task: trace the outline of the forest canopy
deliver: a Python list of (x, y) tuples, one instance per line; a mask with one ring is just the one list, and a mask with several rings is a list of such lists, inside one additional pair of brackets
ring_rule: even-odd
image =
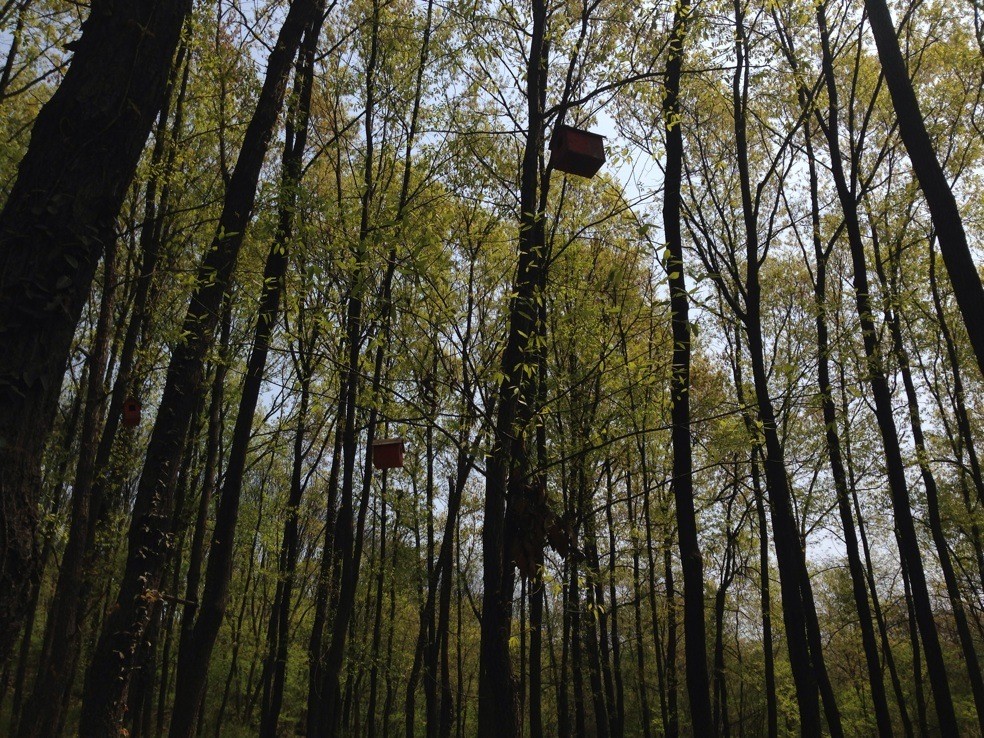
[(984, 434), (984, 253), (984, 7), (976, 0), (765, 2), (758, 0), (89, 0), (0, 0), (0, 643), (0, 733), (13, 736), (375, 736), (984, 735), (984, 465), (975, 439)]

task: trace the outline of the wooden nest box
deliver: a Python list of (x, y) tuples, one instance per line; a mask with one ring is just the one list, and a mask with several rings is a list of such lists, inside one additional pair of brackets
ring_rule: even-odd
[(374, 467), (378, 469), (403, 468), (404, 463), (404, 441), (402, 438), (376, 439), (372, 445), (372, 462)]
[(141, 416), (141, 411), (142, 407), (140, 401), (132, 398), (124, 400), (122, 416), (122, 422), (125, 427), (135, 427), (140, 424)]
[(553, 131), (550, 142), (551, 157), (548, 164), (556, 170), (588, 178), (593, 177), (605, 162), (604, 137), (599, 134), (564, 125), (557, 125)]

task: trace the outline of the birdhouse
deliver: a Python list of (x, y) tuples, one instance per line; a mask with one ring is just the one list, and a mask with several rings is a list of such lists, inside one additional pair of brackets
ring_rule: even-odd
[(127, 427), (134, 427), (140, 424), (142, 404), (136, 399), (130, 398), (124, 401), (122, 417), (123, 425)]
[(604, 147), (604, 139), (602, 135), (564, 125), (559, 125), (554, 128), (550, 143), (551, 154), (549, 164), (556, 170), (588, 178), (593, 177), (604, 163), (606, 159)]
[(404, 440), (400, 438), (374, 440), (372, 448), (372, 461), (375, 468), (379, 469), (402, 468), (404, 464)]

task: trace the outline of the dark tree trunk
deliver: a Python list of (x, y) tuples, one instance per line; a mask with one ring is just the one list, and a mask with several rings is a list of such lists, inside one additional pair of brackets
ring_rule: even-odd
[[(330, 553), (333, 585), (326, 611), (331, 614), (331, 635), (326, 649), (318, 655), (321, 682), (319, 703), (309, 702), (308, 730), (319, 735), (334, 736), (346, 723), (342, 714), (341, 674), (360, 573), (364, 530), (372, 479), (372, 467), (367, 461), (364, 468), (358, 507), (355, 498), (355, 468), (360, 432), (357, 426), (357, 415), (361, 373), (358, 369), (362, 354), (367, 248), (371, 226), (372, 206), (376, 194), (375, 121), (380, 40), (381, 5), (373, 0), (369, 30), (370, 35), (365, 77), (366, 101), (364, 119), (365, 150), (363, 160), (360, 224), (356, 252), (356, 268), (346, 300), (344, 351), (345, 358), (341, 373), (342, 392), (339, 407), (339, 430), (342, 465), (340, 496)], [(392, 308), (392, 284), (397, 264), (394, 244), (389, 252), (381, 289), (381, 322), (374, 359), (370, 392), (380, 392), (389, 337)], [(378, 408), (372, 407), (366, 423), (366, 448), (372, 447), (379, 418)], [(406, 183), (400, 204), (405, 203)]]
[[(433, 575), (437, 567), (434, 561), (434, 544), (433, 509), (435, 483), (434, 476), (435, 449), (434, 442), (434, 427), (437, 421), (435, 385), (436, 377), (433, 373), (423, 383), (424, 402), (428, 410), (428, 426), (425, 432), (426, 474), (425, 482), (427, 503), (426, 544), (426, 555), (428, 582), (433, 581), (436, 586), (439, 580)], [(430, 586), (427, 599), (433, 601), (429, 612), (425, 612), (426, 620), (421, 620), (421, 632), (425, 637), (423, 656), (425, 677), (424, 682), (426, 713), (426, 731), (428, 738), (436, 737), (438, 726), (439, 699), (437, 679), (440, 631), (435, 626), (433, 600), (430, 596)]]
[(569, 632), (568, 639), (570, 643), (571, 675), (573, 683), (573, 702), (574, 714), (573, 735), (579, 738), (583, 738), (587, 736), (583, 672), (581, 610), (580, 600), (579, 571), (575, 561), (570, 561), (569, 568), (569, 591), (567, 599), (567, 607), (570, 613), (569, 620)]
[[(760, 461), (763, 453), (761, 446), (757, 443), (751, 450), (749, 463), (756, 511), (759, 549), (759, 598), (762, 615), (764, 665), (767, 731), (770, 738), (778, 736), (778, 711), (775, 666), (775, 656), (773, 648), (772, 620), (771, 580), (769, 553), (769, 530), (766, 516), (765, 495), (762, 486)], [(732, 369), (737, 397), (740, 405), (746, 407), (742, 367), (742, 353), (736, 331), (735, 345)], [(755, 437), (753, 419), (749, 411), (742, 411), (743, 422), (751, 437)]]
[[(647, 672), (646, 665), (644, 630), (642, 615), (643, 592), (641, 575), (640, 548), (641, 544), (638, 536), (633, 536), (631, 541), (632, 551), (633, 593), (633, 609), (634, 619), (638, 698), (641, 711), (643, 738), (652, 738), (652, 712), (649, 701), (649, 693), (646, 676)], [(632, 481), (633, 477), (630, 471), (626, 471), (626, 494), (628, 519), (636, 522), (634, 489)]]
[[(311, 348), (303, 344), (316, 341), (317, 329), (312, 337), (307, 337), (304, 304), (299, 307), (297, 329), (299, 334), (295, 365), (300, 385), (300, 397), (294, 443), (291, 478), (287, 506), (287, 515), (278, 563), (278, 579), (268, 632), (268, 665), (269, 679), (265, 681), (261, 717), (261, 736), (276, 736), (282, 703), (286, 674), (289, 628), (289, 616), (298, 552), (298, 524), (299, 510), (305, 485), (302, 480), (305, 433), (313, 368)], [(288, 117), (282, 165), (278, 226), (272, 253), (280, 254), (277, 279), (281, 284), (286, 271), (289, 244), (292, 239), (298, 188), (301, 181), (303, 157), (306, 148), (314, 75), (314, 62), (324, 17), (322, 3), (302, 38), (295, 75), (294, 98)]]
[[(589, 513), (585, 521), (584, 547), (586, 560), (585, 609), (582, 615), (586, 624), (582, 630), (587, 657), (595, 726), (593, 734), (599, 738), (608, 738), (611, 734), (609, 714), (609, 692), (604, 674), (606, 668), (605, 659), (601, 646), (602, 634), (604, 628), (603, 601), (599, 601), (599, 588), (598, 581), (600, 577), (597, 548), (593, 526), (593, 515)], [(589, 498), (585, 489), (587, 484), (585, 472), (582, 467), (578, 472), (577, 484), (581, 491), (581, 498), (586, 502), (580, 508), (585, 511), (589, 506)], [(583, 466), (583, 462), (579, 462), (579, 466)]]
[[(984, 547), (981, 543), (981, 530), (973, 511), (975, 507), (970, 494), (968, 479), (973, 482), (977, 503), (984, 501), (984, 476), (976, 448), (966, 403), (966, 394), (955, 343), (945, 316), (936, 273), (935, 240), (931, 237), (929, 255), (929, 279), (940, 336), (945, 347), (953, 382), (950, 403), (956, 419), (957, 433), (950, 431), (944, 417), (944, 423), (960, 468), (960, 476), (964, 502), (970, 521), (970, 534), (978, 561), (978, 574), (984, 581)], [(943, 398), (933, 391), (938, 400), (941, 416), (945, 415)], [(964, 454), (969, 464), (964, 465)]]
[(939, 489), (928, 460), (929, 455), (923, 430), (916, 389), (898, 315), (890, 306), (890, 302), (897, 291), (889, 282), (876, 231), (872, 231), (877, 274), (887, 301), (884, 310), (892, 341), (892, 348), (902, 379), (907, 401), (913, 441), (926, 495), (930, 531), (935, 546), (957, 633), (964, 659), (977, 713), (980, 732), (984, 735), (984, 686), (977, 652), (969, 625), (941, 514)]
[(42, 450), (51, 427), (74, 331), (89, 292), (98, 261), (108, 243), (116, 238), (116, 219), (162, 99), (183, 22), (191, 7), (190, 0), (162, 3), (157, 0), (102, 0), (91, 9), (66, 76), (34, 123), (31, 142), (0, 218), (0, 342), (5, 347), (0, 364), (0, 533), (0, 663), (9, 656), (37, 578), (37, 498)]
[[(267, 632), (267, 675), (264, 681), (261, 709), (261, 736), (276, 736), (285, 689), (290, 629), (290, 609), (299, 548), (299, 533), (298, 529), (301, 499), (306, 485), (302, 479), (302, 469), (304, 457), (304, 445), (310, 392), (311, 372), (307, 365), (310, 360), (310, 354), (304, 353), (298, 364), (301, 391), (295, 436), (290, 488), (286, 512), (287, 516), (278, 561), (278, 580)], [(303, 324), (302, 318), (299, 322), (299, 330)]]
[[(958, 206), (930, 139), (900, 47), (886, 0), (864, 0), (885, 79), (890, 92), (898, 122), (900, 134), (929, 208), (943, 258), (980, 370), (984, 373), (984, 289), (971, 254)], [(932, 681), (934, 668), (928, 663)], [(916, 573), (917, 580), (922, 574)]]
[[(809, 168), (811, 211), (815, 260), (814, 298), (817, 306), (818, 386), (821, 396), (826, 444), (837, 497), (838, 509), (842, 525), (854, 600), (857, 611), (877, 727), (881, 736), (893, 735), (891, 720), (865, 582), (865, 575), (860, 555), (838, 431), (837, 417), (830, 379), (826, 284), (827, 267), (830, 251), (824, 248), (820, 238), (820, 212), (816, 163), (811, 137), (811, 129), (808, 121), (803, 125)], [(836, 88), (827, 32), (824, 6), (820, 5), (817, 10), (823, 55), (822, 66), (828, 93), (828, 122), (824, 129), (828, 136), (828, 143), (839, 151), (839, 142), (830, 140), (837, 132), (836, 119), (838, 115)], [(805, 90), (801, 88), (799, 95), (804, 111), (809, 103)]]
[(778, 712), (775, 667), (775, 656), (773, 648), (772, 621), (771, 581), (769, 555), (768, 530), (759, 463), (760, 449), (756, 448), (752, 450), (751, 471), (755, 501), (759, 544), (759, 590), (762, 618), (767, 731), (769, 738), (775, 738), (778, 734)]
[(522, 366), (535, 363), (530, 339), (538, 333), (536, 294), (547, 271), (543, 212), (549, 179), (540, 180), (540, 164), (543, 150), (548, 42), (546, 36), (547, 7), (544, 0), (532, 0), (532, 31), (526, 76), (527, 132), (521, 168), (519, 254), (514, 291), (509, 308), (509, 329), (501, 366), (503, 378), (500, 384), (492, 450), (487, 466), (482, 542), (483, 556), (483, 588), (479, 677), (478, 737), (483, 738), (512, 738), (520, 733), (519, 710), (509, 654), (514, 576), (510, 542), (516, 526), (514, 505), (510, 504), (512, 492), (525, 486), (528, 462), (524, 441), (523, 415), (528, 415), (534, 399)]
[(764, 441), (764, 469), (769, 497), (775, 548), (780, 577), (787, 645), (796, 690), (801, 732), (805, 735), (819, 735), (822, 729), (818, 691), (823, 693), (824, 710), (831, 733), (837, 737), (843, 734), (838, 710), (832, 694), (820, 644), (815, 604), (812, 595), (804, 552), (794, 514), (792, 492), (768, 381), (761, 321), (761, 295), (757, 200), (753, 199), (746, 125), (749, 67), (742, 6), (735, 1), (737, 33), (735, 47), (738, 61), (732, 83), (732, 98), (735, 114), (735, 141), (741, 193), (745, 246), (745, 311), (742, 317), (746, 332), (758, 416)]
[(539, 562), (535, 576), (530, 581), (530, 635), (529, 680), (530, 697), (529, 704), (530, 738), (543, 738), (542, 692), (543, 688), (542, 661), (542, 631), (545, 594), (544, 590), (545, 584), (542, 571), (542, 562)]
[(734, 493), (726, 504), (727, 510), (725, 524), (725, 549), (719, 583), (714, 600), (715, 639), (713, 656), (714, 678), (712, 726), (714, 726), (714, 734), (726, 737), (731, 735), (728, 702), (727, 677), (725, 661), (724, 634), (724, 622), (727, 600), (727, 590), (735, 576), (736, 558), (736, 537), (731, 528), (731, 519)]
[[(247, 128), (237, 164), (228, 187), (216, 235), (199, 269), (198, 280), (183, 326), (186, 338), (173, 350), (163, 396), (140, 480), (129, 534), (127, 564), (115, 606), (106, 621), (87, 674), (80, 730), (89, 736), (117, 734), (134, 651), (146, 627), (149, 614), (148, 601), (154, 598), (168, 553), (177, 462), (193, 410), (203, 389), (204, 357), (211, 346), (220, 303), (231, 282), (232, 274), (254, 205), (259, 174), (282, 104), (288, 73), (303, 30), (318, 4), (313, 0), (295, 0), (268, 61), (267, 74), (253, 118)], [(231, 500), (226, 511), (234, 518), (235, 507)], [(213, 567), (225, 566), (219, 555)]]
[(611, 634), (610, 638), (612, 659), (612, 672), (614, 683), (614, 698), (611, 709), (612, 735), (623, 736), (626, 721), (625, 710), (625, 692), (622, 669), (621, 646), (619, 631), (617, 594), (616, 585), (617, 557), (616, 534), (613, 516), (614, 498), (614, 486), (610, 459), (606, 461), (606, 486), (607, 490), (606, 509), (606, 520), (608, 533), (609, 555), (609, 600), (608, 609)]
[(84, 569), (91, 509), (91, 493), (96, 470), (95, 466), (98, 436), (105, 393), (103, 384), (109, 347), (116, 286), (116, 242), (110, 242), (106, 248), (103, 272), (103, 293), (94, 341), (89, 357), (89, 376), (78, 451), (78, 462), (73, 484), (71, 518), (68, 541), (62, 557), (57, 584), (46, 627), (44, 642), (47, 647), (43, 651), (32, 695), (26, 704), (19, 730), (20, 737), (53, 735), (62, 719), (62, 708), (67, 705), (67, 693), (73, 685), (82, 625), (83, 586), (86, 580)]
[(681, 227), (681, 195), (683, 152), (682, 118), (679, 99), (683, 57), (683, 45), (686, 41), (690, 8), (688, 0), (676, 4), (666, 66), (663, 114), (666, 137), (666, 165), (664, 170), (663, 227), (668, 255), (665, 266), (668, 273), (673, 344), (672, 375), (670, 383), (673, 462), (672, 480), (684, 590), (684, 626), (686, 677), (692, 726), (696, 735), (712, 735), (714, 731), (710, 699), (705, 626), (703, 565), (697, 531), (694, 497), (690, 404), (691, 333), (689, 317), (689, 297), (686, 284)]
[[(229, 600), (239, 507), (247, 455), (251, 438), (255, 411), (262, 383), (272, 335), (279, 322), (279, 311), (288, 261), (292, 208), (285, 202), (276, 236), (267, 257), (252, 350), (247, 365), (221, 496), (215, 518), (202, 596), (196, 611), (197, 618), (186, 648), (179, 653), (175, 699), (169, 735), (173, 738), (190, 738), (194, 731), (205, 687), (211, 655)], [(275, 104), (278, 113), (283, 100), (289, 69), (304, 34), (312, 34), (312, 45), (317, 43), (325, 0), (295, 0), (284, 22), (277, 45), (268, 64), (265, 87), (274, 86), (275, 92), (269, 102)], [(288, 172), (285, 166), (284, 179), (291, 184), (286, 189), (295, 193), (299, 162)], [(265, 138), (268, 142), (276, 116), (271, 116)], [(294, 131), (288, 131), (290, 145), (304, 145), (293, 136)]]
[[(132, 375), (138, 342), (145, 327), (150, 301), (150, 284), (161, 247), (161, 213), (167, 206), (169, 191), (164, 187), (158, 202), (159, 182), (152, 176), (147, 184), (143, 227), (140, 240), (141, 260), (130, 319), (124, 334), (117, 375), (97, 447), (90, 451), (95, 456), (81, 460), (73, 489), (73, 506), (69, 545), (63, 557), (56, 593), (46, 626), (45, 648), (42, 656), (35, 688), (20, 727), (20, 736), (49, 735), (63, 718), (82, 644), (83, 618), (91, 596), (97, 528), (105, 523), (110, 507), (108, 496), (111, 480), (108, 470), (126, 395), (132, 391)], [(184, 95), (189, 67), (184, 68), (171, 134), (167, 128), (174, 79), (182, 66), (186, 50), (181, 47), (157, 126), (152, 162), (169, 170), (174, 158), (174, 139), (181, 126)], [(107, 246), (104, 270), (115, 260), (115, 242)], [(94, 426), (82, 434), (83, 443), (94, 444), (97, 435)]]
[[(876, 579), (864, 520), (857, 492), (856, 477), (851, 449), (850, 425), (846, 423), (843, 427), (843, 459), (847, 474), (847, 483), (862, 551), (865, 575), (873, 614), (879, 633), (883, 656), (891, 678), (904, 734), (909, 737), (914, 735), (912, 722), (907, 708), (907, 700), (902, 687), (891, 645), (888, 624), (881, 607), (876, 584)], [(849, 417), (848, 385), (844, 364), (840, 363), (839, 383), (841, 390), (840, 417)]]
[(824, 52), (824, 65), (829, 103), (829, 119), (827, 123), (827, 136), (831, 154), (831, 169), (844, 217), (852, 258), (855, 298), (861, 329), (870, 385), (875, 405), (875, 413), (885, 450), (887, 473), (901, 554), (906, 566), (914, 599), (913, 603), (925, 652), (941, 728), (946, 735), (957, 735), (957, 724), (942, 652), (935, 623), (912, 513), (899, 438), (893, 414), (891, 392), (874, 322), (873, 311), (868, 282), (866, 260), (856, 198), (847, 181), (839, 143), (837, 96), (824, 12), (821, 4), (817, 15)]
[(680, 726), (678, 706), (677, 657), (677, 597), (675, 588), (672, 555), (673, 538), (672, 534), (663, 541), (663, 565), (667, 604), (667, 612), (665, 666), (666, 711), (667, 715), (665, 726), (666, 738), (675, 738), (680, 735)]
[[(921, 737), (926, 738), (931, 735), (929, 727), (927, 703), (925, 695), (918, 620), (914, 599), (905, 559), (901, 560), (901, 570), (904, 588), (904, 600), (906, 604), (908, 632), (912, 656), (913, 685), (915, 694), (917, 718)], [(900, 550), (903, 545), (896, 531), (896, 536)]]

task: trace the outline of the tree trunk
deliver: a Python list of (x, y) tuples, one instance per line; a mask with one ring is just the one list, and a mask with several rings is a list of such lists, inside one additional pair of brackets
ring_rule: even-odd
[[(644, 631), (642, 616), (643, 591), (642, 587), (640, 553), (640, 537), (635, 526), (633, 524), (631, 539), (632, 554), (634, 634), (635, 638), (636, 674), (638, 698), (641, 712), (643, 738), (652, 738), (652, 713), (649, 701), (649, 694), (646, 677), (647, 672), (646, 665)], [(639, 519), (635, 512), (633, 478), (631, 471), (626, 470), (626, 496), (628, 521), (635, 521)]]
[[(196, 621), (186, 649), (179, 653), (175, 699), (169, 735), (173, 738), (190, 738), (195, 728), (198, 710), (202, 701), (212, 650), (228, 604), (240, 500), (247, 455), (251, 438), (255, 412), (262, 384), (272, 335), (279, 321), (280, 304), (288, 262), (288, 246), (291, 234), (291, 207), (286, 203), (281, 211), (282, 219), (267, 258), (252, 350), (248, 360), (221, 496), (215, 518), (202, 596), (196, 611)], [(312, 44), (316, 44), (325, 0), (295, 0), (285, 20), (277, 46), (268, 64), (266, 84), (275, 84), (277, 113), (282, 103), (289, 69), (304, 34), (312, 34)], [(299, 174), (299, 162), (293, 171), (284, 171), (284, 179), (293, 185)], [(268, 142), (276, 118), (272, 117), (265, 136)], [(303, 141), (289, 139), (292, 145), (302, 145)]]
[[(958, 637), (964, 658), (978, 718), (979, 729), (984, 736), (984, 685), (977, 653), (965, 610), (944, 527), (940, 507), (940, 492), (930, 465), (918, 402), (918, 397), (897, 313), (886, 303), (884, 312), (892, 340), (892, 348), (902, 379), (908, 405), (909, 416), (916, 456), (920, 470), (926, 495), (930, 531), (937, 553)], [(876, 265), (876, 272), (887, 300), (891, 300), (898, 290), (892, 290), (880, 251), (877, 232), (873, 230), (872, 234)]]
[(839, 143), (837, 96), (823, 5), (816, 11), (824, 53), (824, 68), (829, 102), (828, 143), (831, 153), (831, 169), (844, 217), (852, 259), (855, 299), (861, 328), (869, 381), (875, 405), (875, 412), (886, 456), (886, 466), (901, 554), (907, 569), (914, 599), (914, 604), (941, 727), (945, 735), (957, 734), (957, 724), (942, 652), (940, 645), (914, 523), (897, 429), (894, 420), (891, 395), (874, 320), (867, 275), (866, 259), (856, 199), (848, 184)]
[(622, 671), (621, 648), (618, 620), (618, 607), (616, 585), (617, 559), (616, 535), (613, 516), (614, 496), (614, 486), (610, 459), (606, 461), (606, 487), (607, 491), (606, 508), (606, 520), (608, 533), (609, 555), (609, 601), (608, 610), (611, 627), (611, 637), (612, 671), (614, 682), (614, 698), (612, 706), (612, 734), (617, 737), (624, 735), (625, 719), (625, 691)]
[[(269, 738), (276, 735), (283, 697), (288, 653), (289, 616), (298, 551), (298, 524), (299, 510), (305, 485), (302, 481), (305, 431), (313, 370), (311, 348), (306, 342), (314, 343), (318, 332), (316, 325), (311, 336), (306, 336), (305, 310), (302, 302), (298, 309), (297, 330), (299, 335), (295, 366), (301, 391), (294, 442), (292, 468), (283, 537), (278, 563), (278, 579), (268, 632), (268, 670), (271, 676), (264, 684), (260, 735)], [(295, 208), (302, 173), (303, 157), (306, 147), (313, 86), (315, 57), (325, 15), (321, 4), (302, 38), (295, 72), (294, 101), (289, 112), (282, 163), (281, 188), (277, 230), (272, 253), (282, 254), (277, 265), (277, 280), (282, 283), (288, 262), (288, 246), (293, 237)]]
[(37, 578), (37, 499), (42, 451), (53, 421), (63, 374), (74, 331), (104, 249), (116, 236), (116, 219), (161, 102), (183, 22), (192, 7), (189, 0), (161, 4), (158, 0), (102, 0), (90, 11), (66, 76), (34, 122), (31, 142), (0, 217), (0, 342), (5, 347), (0, 364), (0, 531), (0, 663), (9, 656)]
[[(984, 288), (971, 254), (957, 203), (930, 139), (901, 50), (886, 0), (865, 0), (864, 4), (872, 30), (885, 79), (890, 92), (902, 139), (930, 211), (934, 228), (941, 246), (941, 252), (980, 370), (984, 373), (984, 301)], [(935, 668), (929, 664), (932, 681)], [(914, 580), (914, 591), (917, 595), (918, 584)], [(922, 575), (914, 571), (917, 581)]]
[[(828, 337), (826, 279), (829, 249), (825, 250), (820, 239), (821, 228), (817, 170), (811, 137), (811, 128), (808, 120), (803, 124), (809, 170), (811, 213), (815, 259), (814, 299), (817, 307), (816, 319), (818, 364), (817, 377), (823, 412), (826, 445), (836, 492), (838, 509), (842, 525), (854, 600), (857, 611), (877, 727), (880, 735), (889, 737), (893, 732), (865, 581), (850, 502), (830, 378), (829, 363), (830, 350)], [(822, 127), (828, 135), (828, 144), (839, 148), (839, 142), (830, 140), (837, 128), (835, 119), (838, 115), (836, 89), (827, 33), (824, 6), (820, 5), (817, 10), (823, 53), (823, 72), (828, 91), (828, 124)], [(809, 104), (805, 90), (801, 87), (799, 93), (800, 103), (806, 111)]]
[[(80, 732), (94, 736), (115, 734), (119, 725), (131, 666), (129, 662), (147, 624), (149, 601), (155, 599), (168, 550), (171, 527), (173, 489), (178, 459), (193, 409), (203, 388), (204, 357), (211, 346), (220, 303), (231, 282), (232, 274), (253, 208), (260, 170), (282, 105), (288, 72), (303, 30), (317, 4), (314, 0), (295, 0), (268, 61), (267, 74), (253, 118), (247, 128), (237, 164), (228, 187), (215, 238), (199, 269), (198, 280), (183, 326), (185, 338), (175, 349), (170, 362), (164, 392), (140, 481), (128, 538), (129, 548), (126, 567), (116, 603), (105, 623), (86, 678)], [(231, 499), (226, 512), (234, 517), (235, 507)], [(216, 567), (223, 565), (217, 556)]]
[(98, 470), (94, 467), (105, 392), (101, 379), (105, 376), (116, 287), (116, 242), (110, 242), (106, 248), (103, 271), (103, 292), (93, 345), (89, 355), (89, 378), (83, 415), (77, 466), (73, 484), (71, 518), (68, 541), (62, 555), (57, 584), (46, 627), (44, 642), (48, 647), (43, 650), (34, 689), (25, 707), (18, 734), (25, 737), (53, 735), (62, 719), (62, 707), (67, 705), (67, 693), (73, 684), (82, 624), (83, 586), (87, 578), (84, 568), (91, 509), (91, 491), (94, 477)]
[(686, 677), (692, 726), (696, 735), (712, 735), (714, 731), (709, 690), (705, 625), (703, 564), (698, 537), (694, 498), (690, 403), (691, 332), (689, 317), (689, 300), (685, 275), (680, 213), (683, 155), (682, 119), (679, 98), (683, 59), (683, 46), (687, 38), (690, 4), (685, 0), (675, 5), (665, 76), (665, 95), (663, 99), (663, 117), (666, 139), (666, 165), (664, 170), (663, 227), (668, 255), (665, 266), (668, 273), (673, 346), (672, 373), (670, 384), (673, 462), (672, 480), (684, 590), (684, 626)]
[(524, 445), (523, 416), (529, 414), (534, 399), (529, 391), (530, 383), (521, 370), (525, 364), (534, 364), (531, 338), (538, 333), (536, 293), (547, 270), (543, 210), (549, 179), (540, 180), (540, 164), (543, 150), (548, 42), (546, 36), (547, 7), (544, 0), (532, 0), (532, 30), (526, 75), (527, 132), (520, 174), (520, 220), (518, 265), (508, 313), (509, 329), (501, 364), (502, 380), (499, 387), (492, 450), (487, 466), (482, 542), (483, 558), (483, 586), (480, 654), (478, 738), (512, 738), (520, 734), (521, 728), (509, 652), (514, 581), (514, 566), (510, 550), (515, 524), (515, 508), (510, 502), (512, 491), (525, 486), (528, 460)]

